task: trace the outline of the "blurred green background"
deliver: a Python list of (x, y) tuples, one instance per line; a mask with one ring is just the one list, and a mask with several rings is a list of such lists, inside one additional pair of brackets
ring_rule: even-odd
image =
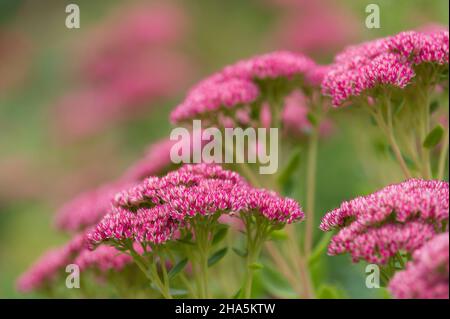
[[(81, 84), (76, 72), (80, 51), (91, 41), (88, 36), (112, 11), (148, 1), (122, 1), (0, 0), (0, 297), (7, 298), (23, 297), (14, 288), (16, 278), (46, 249), (65, 242), (69, 237), (54, 230), (53, 217), (58, 207), (81, 191), (118, 177), (134, 160), (139, 158), (147, 145), (170, 133), (169, 112), (182, 98), (187, 88), (201, 78), (226, 64), (258, 53), (283, 48), (305, 52), (323, 63), (329, 63), (336, 52), (348, 44), (408, 30), (440, 24), (448, 26), (448, 0), (348, 0), (344, 1), (290, 0), (196, 0), (170, 1), (182, 11), (186, 21), (184, 33), (176, 45), (176, 51), (188, 59), (192, 70), (182, 84), (165, 97), (156, 101), (145, 102), (138, 115), (115, 121), (100, 130), (80, 138), (65, 138), (65, 128), (55, 125), (55, 104), (57, 100)], [(381, 167), (375, 150), (370, 146), (369, 140), (374, 136), (367, 124), (355, 112), (343, 111), (338, 114), (331, 112), (336, 124), (332, 135), (323, 142), (320, 148), (318, 168), (318, 219), (326, 211), (339, 205), (341, 201), (371, 191), (384, 184), (402, 178), (392, 173), (393, 164), (387, 158)], [(323, 256), (323, 269), (318, 280), (345, 290), (348, 297), (361, 298), (381, 297), (383, 292), (365, 288), (363, 265), (351, 265), (348, 256), (338, 257)], [(66, 18), (65, 7), (69, 2), (78, 4), (81, 11), (81, 29), (67, 29), (64, 23)], [(366, 16), (365, 8), (370, 2), (380, 5), (381, 29), (367, 29), (364, 24)], [(341, 124), (351, 116), (352, 125)]]

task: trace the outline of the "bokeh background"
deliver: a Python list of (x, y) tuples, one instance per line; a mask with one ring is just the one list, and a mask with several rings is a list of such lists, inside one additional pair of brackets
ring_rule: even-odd
[[(288, 49), (305, 53), (322, 63), (330, 63), (334, 53), (349, 44), (411, 29), (431, 28), (437, 25), (448, 26), (448, 0), (234, 0), (122, 1), (0, 0), (0, 298), (25, 297), (15, 291), (15, 279), (47, 248), (64, 243), (69, 238), (54, 228), (54, 214), (60, 206), (79, 192), (114, 179), (143, 154), (146, 146), (170, 133), (169, 112), (182, 98), (186, 90), (199, 79), (228, 63), (260, 53), (276, 49)], [(354, 112), (331, 113), (334, 123), (333, 133), (321, 143), (318, 168), (318, 218), (343, 200), (366, 193), (401, 177), (370, 126)], [(366, 289), (363, 265), (351, 265), (348, 256), (334, 257), (323, 256), (319, 280), (345, 291), (345, 297), (364, 298), (383, 297), (383, 291)], [(369, 3), (379, 4), (381, 11), (381, 29), (366, 29), (364, 22), (366, 17), (365, 8)], [(70, 3), (78, 4), (81, 11), (81, 29), (66, 29), (65, 6)], [(284, 296), (290, 297), (287, 283), (276, 279), (272, 288)]]

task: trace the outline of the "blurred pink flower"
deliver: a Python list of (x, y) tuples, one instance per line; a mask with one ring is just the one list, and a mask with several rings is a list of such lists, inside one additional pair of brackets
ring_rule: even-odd
[(290, 50), (294, 50), (306, 53), (312, 55), (320, 55), (320, 56), (332, 54), (335, 50), (354, 41), (359, 35), (357, 24), (357, 19), (352, 14), (350, 10), (345, 10), (345, 8), (336, 4), (335, 1), (325, 0), (306, 1), (302, 0), (273, 0), (273, 4), (280, 5), (283, 10), (281, 20), (276, 28), (275, 39), (279, 46)]
[(181, 9), (173, 4), (161, 4), (141, 5), (116, 11), (96, 28), (87, 40), (87, 44), (82, 44), (83, 52), (79, 57), (81, 66), (78, 76), (79, 85), (60, 99), (56, 106), (55, 127), (66, 137), (70, 139), (88, 136), (100, 131), (117, 122), (135, 117), (163, 99), (171, 97), (184, 87), (193, 70), (191, 62), (180, 50), (179, 44), (186, 32), (187, 20)]
[(49, 250), (42, 255), (26, 272), (21, 275), (17, 281), (17, 289), (21, 292), (26, 293), (46, 287), (56, 280), (59, 273), (63, 271), (68, 264), (72, 263), (73, 259), (81, 250), (85, 249), (85, 240), (84, 235), (81, 234), (76, 236), (64, 246)]
[(415, 251), (413, 255), (413, 260), (407, 263), (405, 270), (396, 273), (389, 284), (389, 289), (395, 298), (404, 299), (449, 299), (449, 233), (447, 232), (436, 236), (425, 244), (423, 247)]

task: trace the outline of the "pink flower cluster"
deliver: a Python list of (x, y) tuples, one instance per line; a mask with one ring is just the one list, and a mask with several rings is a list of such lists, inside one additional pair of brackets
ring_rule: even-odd
[(62, 97), (56, 104), (55, 124), (64, 133), (64, 137), (73, 138), (84, 137), (102, 130), (114, 123), (140, 114), (144, 107), (172, 95), (185, 85), (192, 72), (191, 63), (177, 46), (185, 34), (186, 26), (186, 18), (180, 8), (172, 4), (154, 3), (150, 5), (139, 5), (125, 8), (121, 7), (95, 28), (90, 38), (86, 39), (81, 47), (83, 53), (79, 58), (81, 66), (78, 76), (80, 87)]
[[(275, 41), (285, 48), (323, 57), (333, 53), (337, 49), (341, 48), (350, 43), (359, 35), (358, 21), (351, 11), (340, 5), (333, 0), (317, 0), (313, 1), (297, 0), (270, 0), (270, 5), (281, 7), (282, 11), (282, 15), (276, 25)], [(308, 32), (299, 32), (299, 30), (308, 30)]]
[(176, 122), (180, 122), (185, 120), (194, 118), (199, 115), (206, 116), (209, 114), (213, 114), (223, 108), (233, 108), (240, 105), (247, 105), (255, 101), (259, 96), (259, 90), (257, 86), (250, 81), (237, 79), (233, 79), (224, 82), (210, 83), (206, 84), (197, 89), (192, 91), (187, 97), (171, 114), (171, 121)]
[[(76, 235), (64, 246), (47, 251), (18, 279), (17, 284), (18, 290), (24, 293), (42, 289), (46, 287), (51, 287), (59, 277), (58, 276), (65, 271), (65, 267), (70, 264), (75, 264), (83, 271), (89, 269), (95, 269), (97, 274), (106, 274), (109, 270), (120, 271), (126, 266), (132, 263), (131, 257), (112, 247), (107, 246), (103, 246), (94, 251), (89, 250), (86, 241), (86, 236), (83, 232)], [(142, 252), (136, 247), (137, 251)]]
[(448, 65), (449, 59), (449, 38), (448, 31), (439, 30), (432, 32), (421, 32), (415, 31), (403, 32), (393, 36), (379, 39), (348, 48), (336, 56), (334, 64), (324, 78), (322, 84), (322, 91), (324, 95), (332, 96), (333, 105), (338, 106), (350, 98), (360, 95), (368, 90), (384, 85), (403, 88), (410, 83), (415, 76), (414, 66), (424, 63), (433, 63), (439, 65)]
[(56, 216), (56, 224), (59, 229), (69, 231), (76, 231), (90, 226), (94, 224), (104, 216), (110, 207), (115, 194), (124, 188), (126, 184), (116, 183), (102, 185), (95, 189), (82, 193), (61, 207)]
[(236, 173), (222, 169), (219, 165), (203, 164), (196, 165), (186, 165), (175, 171), (169, 173), (162, 178), (152, 177), (147, 179), (139, 185), (117, 195), (115, 199), (115, 208), (87, 235), (91, 245), (96, 245), (103, 241), (112, 240), (120, 241), (125, 239), (129, 239), (156, 244), (161, 244), (173, 238), (179, 228), (188, 224), (190, 219), (199, 215), (207, 216), (218, 213), (223, 214), (256, 213), (262, 215), (273, 223), (290, 223), (302, 219), (304, 215), (297, 202), (291, 199), (279, 197), (276, 193), (262, 189), (254, 189)]
[(310, 85), (315, 85), (319, 82), (318, 78), (324, 75), (323, 72), (316, 71), (317, 66), (314, 61), (302, 55), (286, 51), (278, 51), (253, 57), (225, 67), (220, 71), (203, 80), (192, 88), (183, 102), (175, 108), (171, 115), (171, 121), (175, 123), (191, 119), (197, 117), (201, 117), (212, 111), (216, 112), (222, 108), (234, 110), (237, 106), (246, 105), (256, 101), (260, 96), (262, 92), (259, 90), (257, 85), (266, 80), (272, 80), (281, 78), (290, 79), (300, 76), (304, 77), (306, 83)]
[(410, 299), (414, 298), (425, 299), (449, 299), (449, 232), (438, 235), (427, 243), (421, 248), (414, 252), (412, 261), (408, 262), (405, 270), (396, 273), (389, 284), (389, 289), (395, 298), (404, 299)]
[(80, 270), (84, 270), (92, 268), (98, 270), (103, 273), (105, 273), (110, 270), (119, 271), (123, 269), (126, 266), (132, 263), (132, 259), (130, 256), (119, 251), (113, 247), (107, 246), (102, 246), (97, 249), (98, 250), (92, 251), (88, 249), (83, 249), (78, 255), (75, 259), (73, 263), (79, 266)]
[(84, 247), (84, 235), (77, 235), (66, 245), (62, 247), (49, 250), (36, 261), (17, 281), (17, 287), (20, 292), (30, 292), (42, 288), (47, 284), (55, 280), (59, 272), (63, 270), (68, 264), (72, 263), (73, 259)]
[(172, 164), (170, 158), (170, 151), (174, 142), (168, 139), (164, 139), (150, 146), (143, 159), (140, 160), (129, 168), (117, 181), (102, 185), (92, 190), (84, 192), (62, 206), (58, 212), (56, 218), (56, 224), (59, 229), (74, 232), (94, 225), (102, 218), (103, 218), (111, 207), (115, 194), (124, 189), (129, 188), (136, 183), (141, 181), (147, 177), (163, 173)]
[[(309, 109), (307, 103), (305, 95), (300, 90), (295, 90), (285, 98), (285, 104), (282, 113), (282, 119), (284, 128), (288, 136), (302, 137), (313, 129), (312, 124), (308, 118)], [(320, 123), (319, 131), (321, 135), (326, 136), (332, 131), (332, 123), (328, 119)], [(265, 120), (267, 127), (270, 125), (270, 120)]]
[(412, 179), (401, 183), (388, 186), (372, 194), (342, 203), (340, 207), (326, 214), (323, 218), (320, 225), (321, 230), (328, 231), (338, 228), (339, 232), (332, 239), (328, 249), (330, 256), (349, 252), (355, 262), (364, 259), (370, 262), (384, 264), (393, 256), (401, 250), (412, 252), (422, 245), (444, 227), (448, 221), (449, 215), (449, 187), (448, 182), (429, 180)]

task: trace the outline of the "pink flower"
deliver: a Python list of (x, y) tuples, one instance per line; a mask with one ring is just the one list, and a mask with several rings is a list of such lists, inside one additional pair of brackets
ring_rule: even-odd
[(119, 7), (109, 15), (96, 28), (85, 41), (86, 45), (82, 45), (82, 75), (94, 81), (114, 78), (119, 73), (138, 60), (142, 61), (145, 55), (155, 52), (155, 48), (172, 48), (178, 44), (186, 34), (188, 21), (181, 8), (171, 4), (149, 4)]
[(439, 30), (434, 32), (419, 32), (415, 31), (403, 32), (393, 36), (372, 41), (349, 47), (336, 56), (334, 65), (329, 70), (322, 83), (322, 93), (332, 97), (333, 105), (338, 106), (348, 99), (357, 96), (381, 85), (403, 88), (410, 83), (415, 74), (414, 67), (423, 63), (432, 63), (443, 66), (448, 65), (449, 58), (448, 39), (448, 31)]
[(93, 251), (86, 249), (82, 250), (79, 254), (75, 259), (73, 263), (79, 266), (80, 270), (83, 271), (87, 269), (94, 269), (103, 273), (105, 273), (110, 270), (120, 271), (127, 265), (131, 264), (132, 260), (130, 256), (123, 253), (119, 251), (113, 247), (107, 246), (102, 246), (97, 249)]
[(119, 243), (124, 240), (132, 240), (159, 245), (171, 240), (180, 228), (188, 225), (190, 220), (197, 216), (205, 216), (217, 214), (232, 214), (236, 215), (254, 213), (260, 214), (275, 224), (291, 223), (303, 219), (304, 214), (296, 201), (291, 199), (279, 197), (276, 193), (261, 189), (254, 189), (237, 174), (223, 169), (219, 165), (203, 164), (196, 165), (185, 165), (161, 178), (153, 177), (147, 179), (139, 185), (117, 195), (115, 199), (116, 205), (88, 235), (88, 239), (91, 245), (95, 246), (103, 241), (113, 240)]
[(332, 97), (333, 105), (337, 106), (352, 97), (358, 96), (370, 89), (373, 89), (379, 86), (390, 86), (400, 88), (406, 87), (415, 75), (414, 71), (409, 63), (400, 61), (398, 55), (392, 54), (382, 54), (373, 58), (366, 64), (359, 60), (347, 62), (342, 65), (338, 65), (330, 70), (322, 82), (322, 89), (324, 94)]
[(311, 1), (287, 0), (279, 1), (276, 2), (283, 2), (284, 6), (281, 17), (276, 25), (275, 42), (285, 48), (315, 55), (325, 56), (350, 43), (360, 34), (356, 17), (352, 15), (352, 12), (344, 9), (344, 6), (339, 6), (334, 0), (319, 0)]
[(249, 81), (236, 79), (229, 79), (231, 80), (215, 83), (210, 83), (203, 85), (190, 93), (187, 97), (171, 114), (171, 121), (175, 123), (188, 120), (194, 118), (199, 118), (213, 114), (223, 108), (226, 110), (230, 109), (232, 110), (240, 106), (248, 105), (256, 100), (259, 95), (259, 91), (256, 85)]
[(186, 20), (181, 9), (174, 5), (162, 4), (140, 5), (118, 10), (95, 29), (92, 36), (85, 40), (86, 45), (80, 45), (83, 49), (83, 53), (79, 58), (81, 66), (78, 78), (80, 85), (75, 91), (67, 93), (56, 105), (55, 127), (64, 133), (64, 137), (71, 139), (82, 138), (99, 132), (113, 124), (135, 117), (145, 111), (145, 108), (171, 96), (185, 86), (187, 80), (192, 74), (192, 65), (188, 58), (178, 50), (175, 44), (180, 41), (186, 29)]
[[(326, 71), (325, 67), (317, 66), (314, 61), (303, 55), (285, 51), (276, 51), (239, 61), (226, 67), (201, 81), (192, 88), (185, 99), (171, 114), (171, 121), (176, 123), (198, 117), (215, 120), (217, 118), (226, 127), (233, 124), (223, 120), (223, 114), (237, 111), (236, 106), (244, 107), (272, 94), (271, 89), (262, 83), (278, 79), (289, 81), (302, 78), (304, 86), (318, 86)], [(285, 94), (292, 90), (285, 82), (281, 87), (277, 88), (280, 94), (279, 98), (284, 98)], [(239, 113), (234, 119), (239, 121), (244, 118), (243, 122), (247, 124), (250, 122), (249, 109), (246, 114)]]
[(239, 61), (234, 64), (224, 68), (221, 73), (226, 78), (239, 78), (251, 80), (258, 80), (282, 78), (292, 78), (301, 75), (308, 74), (315, 65), (314, 61), (303, 55), (287, 51), (276, 51), (273, 52), (257, 56), (244, 60)]
[(354, 263), (362, 259), (370, 263), (385, 264), (398, 252), (402, 251), (411, 253), (422, 246), (426, 242), (435, 236), (436, 232), (432, 225), (421, 222), (412, 221), (406, 224), (387, 224), (380, 227), (369, 228), (363, 232), (356, 231), (350, 226), (341, 230), (337, 235), (333, 237), (328, 247), (328, 255), (337, 255), (346, 253), (350, 253)]
[(165, 139), (151, 145), (143, 158), (133, 165), (116, 181), (102, 185), (89, 191), (84, 192), (62, 206), (58, 212), (56, 218), (56, 224), (59, 229), (69, 231), (76, 231), (94, 225), (106, 215), (112, 204), (115, 195), (121, 191), (130, 188), (135, 184), (150, 176), (163, 174), (172, 164), (170, 157), (170, 151), (174, 142), (168, 139)]
[[(303, 137), (310, 133), (313, 127), (308, 116), (309, 110), (305, 95), (300, 90), (296, 90), (286, 97), (284, 107), (282, 113), (282, 120), (287, 136), (298, 138)], [(319, 131), (322, 136), (327, 136), (332, 130), (332, 122), (326, 119), (320, 123)]]
[(395, 298), (404, 299), (410, 299), (414, 298), (425, 299), (449, 299), (449, 233), (444, 233), (434, 237), (421, 248), (414, 252), (412, 261), (408, 262), (404, 271), (397, 272), (389, 284), (389, 289)]
[(449, 211), (449, 187), (447, 182), (429, 180), (412, 179), (405, 182), (388, 186), (381, 190), (367, 196), (361, 197), (342, 203), (340, 207), (326, 214), (321, 221), (320, 228), (324, 231), (330, 231), (336, 228), (340, 231), (333, 237), (328, 250), (329, 254), (333, 255), (350, 252), (355, 262), (362, 258), (371, 262), (386, 263), (390, 257), (400, 250), (411, 252), (418, 248), (437, 232), (441, 231), (448, 221)]
[(25, 273), (21, 275), (17, 282), (17, 288), (21, 293), (30, 292), (48, 286), (57, 279), (58, 275), (68, 264), (72, 263), (74, 257), (85, 247), (84, 236), (82, 235), (76, 235), (69, 243), (62, 247), (49, 250), (36, 261)]
[(70, 231), (76, 231), (95, 224), (97, 222), (106, 214), (110, 207), (115, 194), (125, 187), (130, 186), (129, 184), (119, 183), (112, 183), (103, 185), (93, 190), (82, 193), (61, 207), (56, 217), (56, 224), (59, 229)]

